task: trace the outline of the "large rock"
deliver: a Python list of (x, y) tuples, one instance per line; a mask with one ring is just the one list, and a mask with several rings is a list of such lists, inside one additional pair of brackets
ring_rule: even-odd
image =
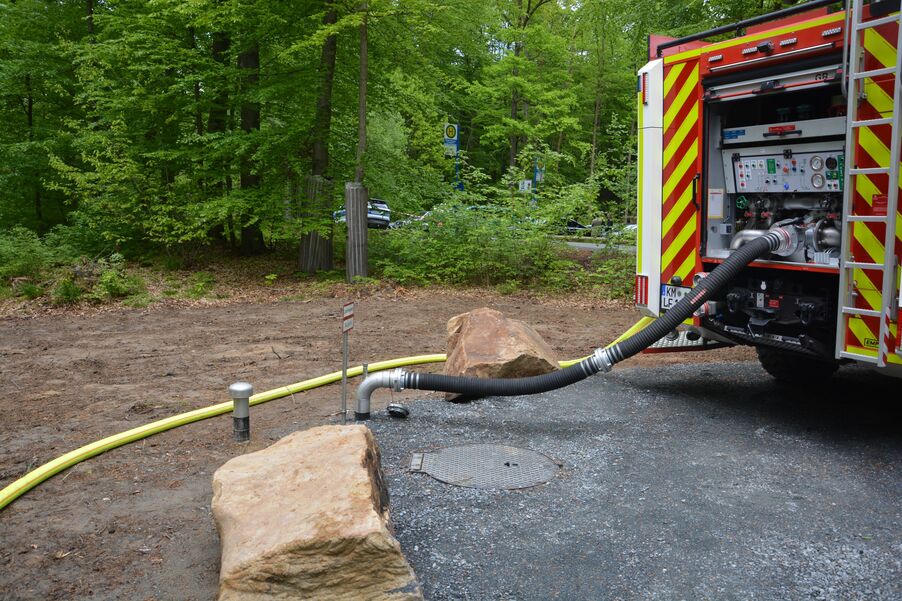
[[(534, 329), (522, 321), (505, 317), (501, 312), (487, 308), (481, 308), (451, 318), (447, 323), (448, 341), (447, 359), (444, 366), (444, 374), (489, 378), (512, 378), (539, 375), (558, 369), (558, 360), (551, 348)], [(457, 399), (460, 395), (449, 393), (445, 396), (449, 400)]]
[(362, 426), (323, 426), (289, 435), (264, 450), (236, 457), (219, 468), (213, 476), (213, 511), (222, 543), (219, 601), (308, 600), (323, 601), (360, 600), (410, 601), (422, 599), (421, 591), (396, 539), (392, 536), (388, 516), (388, 494), (382, 478), (378, 448), (369, 429)]

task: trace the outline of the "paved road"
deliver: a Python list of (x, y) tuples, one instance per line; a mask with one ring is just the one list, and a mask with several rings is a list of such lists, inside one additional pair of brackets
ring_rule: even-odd
[[(624, 368), (553, 393), (528, 397), (485, 399), (462, 406), (429, 399), (411, 404), (412, 416), (404, 422), (377, 416), (371, 424), (381, 446), (397, 535), (430, 600), (669, 599), (901, 599), (902, 593), (902, 422), (898, 417), (899, 381), (883, 381), (863, 370), (845, 371), (825, 388), (810, 382), (795, 392), (777, 386), (755, 364), (707, 364), (641, 370)], [(489, 491), (454, 487), (407, 470), (412, 451), (465, 443), (499, 443), (535, 449), (564, 464), (558, 476), (546, 485), (519, 491)]]

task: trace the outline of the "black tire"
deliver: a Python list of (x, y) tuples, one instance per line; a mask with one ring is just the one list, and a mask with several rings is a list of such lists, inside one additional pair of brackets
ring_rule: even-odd
[(772, 377), (781, 382), (802, 385), (808, 385), (813, 382), (828, 380), (837, 370), (840, 364), (833, 360), (821, 360), (798, 353), (778, 349), (766, 346), (757, 346), (756, 350), (760, 364)]

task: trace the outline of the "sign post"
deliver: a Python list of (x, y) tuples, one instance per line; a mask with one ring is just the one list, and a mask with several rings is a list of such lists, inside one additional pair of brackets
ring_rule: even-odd
[(354, 307), (354, 302), (348, 302), (343, 305), (341, 319), (342, 343), (342, 372), (341, 395), (341, 414), (343, 423), (347, 422), (347, 376), (349, 356), (349, 332), (353, 329)]
[(454, 156), (455, 160), (455, 183), (454, 187), (458, 190), (464, 190), (463, 183), (460, 178), (459, 134), (459, 125), (454, 123), (445, 123), (443, 133), (443, 144), (446, 156)]

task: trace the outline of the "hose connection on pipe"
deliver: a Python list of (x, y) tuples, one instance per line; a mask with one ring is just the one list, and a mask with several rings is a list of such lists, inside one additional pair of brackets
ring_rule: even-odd
[(727, 259), (704, 277), (698, 279), (694, 288), (674, 306), (644, 329), (608, 347), (597, 349), (592, 355), (565, 369), (537, 376), (507, 379), (489, 378), (484, 379), (451, 375), (406, 372), (399, 369), (387, 374), (377, 374), (366, 379), (358, 389), (355, 416), (359, 421), (370, 417), (371, 394), (378, 388), (413, 389), (456, 393), (474, 397), (491, 396), (514, 396), (534, 394), (557, 389), (585, 379), (600, 372), (607, 372), (616, 364), (640, 352), (665, 336), (690, 317), (716, 292), (724, 286), (752, 261), (770, 254), (793, 254), (801, 242), (797, 228), (791, 223), (784, 222), (739, 245)]

